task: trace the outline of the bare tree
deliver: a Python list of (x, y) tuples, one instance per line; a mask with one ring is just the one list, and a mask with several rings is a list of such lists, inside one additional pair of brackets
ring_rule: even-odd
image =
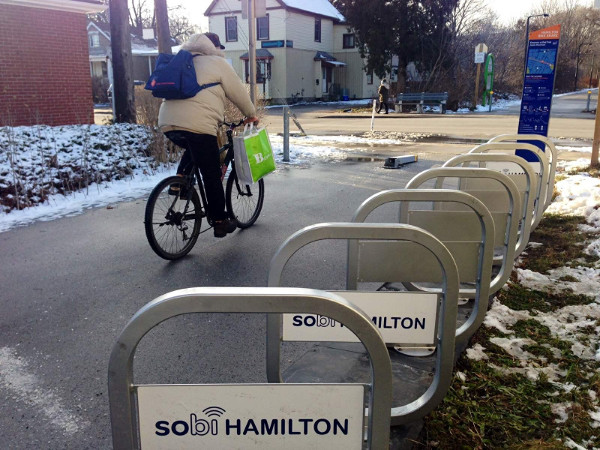
[(135, 105), (134, 96), (132, 55), (130, 31), (128, 16), (127, 0), (109, 0), (110, 14), (111, 44), (113, 73), (114, 75), (113, 90), (115, 109), (116, 122), (136, 123)]

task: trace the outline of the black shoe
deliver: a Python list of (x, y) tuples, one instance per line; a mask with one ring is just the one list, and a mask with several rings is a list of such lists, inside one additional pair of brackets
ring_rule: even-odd
[(187, 194), (187, 190), (185, 186), (182, 184), (174, 184), (170, 186), (168, 190), (168, 194), (174, 196), (180, 196), (180, 198), (185, 198)]
[(237, 229), (237, 223), (233, 220), (228, 218), (221, 221), (214, 221), (214, 236), (218, 238), (225, 237), (229, 233), (231, 233)]

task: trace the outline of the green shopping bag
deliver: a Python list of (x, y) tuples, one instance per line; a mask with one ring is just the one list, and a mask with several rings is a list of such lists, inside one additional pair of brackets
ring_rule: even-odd
[(237, 176), (243, 182), (250, 183), (254, 183), (275, 170), (276, 166), (269, 138), (265, 128), (257, 129), (251, 126), (249, 130), (245, 129), (243, 134), (234, 140), (234, 146)]

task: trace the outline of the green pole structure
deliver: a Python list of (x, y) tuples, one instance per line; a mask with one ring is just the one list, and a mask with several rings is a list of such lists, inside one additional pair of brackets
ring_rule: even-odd
[(484, 73), (485, 87), (482, 102), (482, 106), (486, 106), (486, 101), (489, 97), (489, 105), (491, 109), (491, 105), (492, 101), (491, 97), (493, 90), (494, 68), (494, 57), (492, 53), (488, 53), (484, 66)]

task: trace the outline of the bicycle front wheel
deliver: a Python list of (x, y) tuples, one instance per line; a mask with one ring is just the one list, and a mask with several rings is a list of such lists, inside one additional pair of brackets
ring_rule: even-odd
[(189, 253), (197, 241), (202, 221), (202, 212), (201, 203), (197, 191), (192, 187), (189, 195), (185, 192), (187, 188), (183, 178), (176, 176), (172, 176), (161, 181), (153, 190), (148, 199), (145, 212), (145, 229), (148, 242), (157, 255), (168, 260), (178, 259)]
[(262, 209), (264, 197), (264, 182), (262, 179), (252, 186), (244, 184), (238, 180), (235, 167), (233, 167), (227, 180), (226, 191), (226, 202), (227, 210), (231, 218), (237, 221), (238, 227), (242, 229), (247, 228), (254, 224), (258, 218)]

